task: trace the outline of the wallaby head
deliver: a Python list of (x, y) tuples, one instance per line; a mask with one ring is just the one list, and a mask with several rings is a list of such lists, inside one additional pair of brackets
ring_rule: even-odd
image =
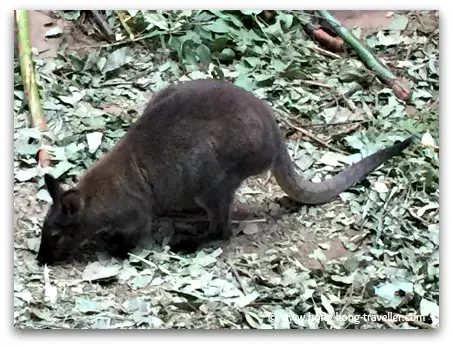
[(38, 254), (38, 261), (42, 263), (53, 263), (64, 259), (72, 255), (76, 250), (83, 235), (83, 230), (81, 230), (81, 223), (84, 210), (83, 202), (77, 189), (71, 189), (65, 190), (62, 186), (61, 182), (48, 173), (44, 175), (45, 185), (52, 199), (52, 204), (48, 211), (43, 224), (40, 248)]
[(120, 140), (113, 149), (104, 155), (79, 178), (78, 183), (69, 189), (65, 189), (60, 181), (49, 174), (44, 175), (45, 185), (52, 199), (52, 203), (44, 219), (42, 228), (41, 243), (38, 255), (39, 263), (51, 264), (68, 261), (81, 246), (93, 241), (100, 248), (109, 252), (113, 256), (122, 258), (126, 257), (128, 252), (136, 245), (142, 233), (149, 232), (152, 219), (152, 205), (153, 199), (149, 183), (147, 182), (138, 159), (139, 151), (134, 150), (134, 142), (126, 136), (127, 141)]

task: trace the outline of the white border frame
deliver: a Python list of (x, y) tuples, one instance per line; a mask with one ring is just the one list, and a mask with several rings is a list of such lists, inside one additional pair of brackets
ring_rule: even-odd
[[(1, 103), (5, 108), (2, 123), (9, 126), (0, 126), (2, 146), (4, 153), (2, 168), (1, 187), (5, 192), (1, 194), (2, 209), (0, 209), (5, 227), (1, 232), (2, 260), (1, 264), (3, 281), (0, 286), (2, 301), (2, 328), (9, 343), (19, 346), (23, 343), (37, 345), (46, 344), (77, 345), (83, 340), (97, 344), (104, 342), (114, 345), (128, 343), (135, 346), (152, 344), (156, 338), (178, 340), (186, 344), (192, 336), (197, 346), (217, 344), (220, 337), (227, 337), (236, 343), (240, 341), (262, 345), (276, 343), (281, 344), (294, 342), (306, 345), (312, 343), (316, 345), (324, 341), (332, 345), (362, 345), (378, 344), (380, 340), (369, 337), (380, 337), (387, 343), (396, 338), (398, 344), (408, 341), (412, 345), (439, 344), (439, 339), (446, 340), (451, 330), (447, 329), (450, 311), (447, 307), (451, 302), (448, 291), (444, 291), (442, 317), (439, 331), (387, 331), (381, 332), (372, 330), (359, 332), (343, 331), (330, 332), (324, 331), (285, 331), (281, 332), (261, 331), (238, 332), (226, 331), (143, 331), (137, 335), (132, 332), (104, 331), (84, 332), (69, 331), (65, 332), (23, 331), (13, 328), (13, 267), (12, 263), (13, 219), (13, 189), (13, 171), (11, 166), (13, 153), (13, 118), (12, 97), (10, 88), (13, 82), (12, 66), (13, 54), (13, 9), (85, 9), (94, 6), (100, 9), (125, 8), (124, 3), (103, 0), (95, 2), (80, 0), (73, 4), (56, 1), (18, 2), (16, 8), (10, 8), (2, 3), (2, 43), (1, 66), (3, 71), (1, 75), (6, 83), (2, 84)], [(395, 1), (381, 0), (373, 7), (373, 3), (345, 0), (340, 2), (332, 0), (316, 1), (317, 9), (439, 9), (441, 17), (442, 35), (442, 60), (447, 64), (441, 66), (442, 76), (453, 76), (451, 67), (453, 60), (450, 51), (452, 39), (445, 38), (451, 31), (453, 18), (446, 19), (448, 5), (441, 6), (439, 1), (411, 1), (403, 0)], [(163, 2), (165, 9), (239, 9), (243, 8), (284, 9), (302, 9), (306, 3), (310, 9), (314, 9), (311, 2), (280, 0), (251, 0), (247, 1), (231, 0), (224, 4), (215, 4), (205, 1), (180, 2), (175, 0)], [(444, 99), (451, 85), (443, 83), (442, 90), (442, 140), (440, 145), (443, 149), (444, 175), (447, 163), (451, 161), (450, 153), (445, 154), (446, 147), (453, 136), (446, 134), (453, 115), (445, 112), (451, 99)], [(443, 264), (448, 264), (443, 274), (442, 283), (444, 288), (448, 285), (452, 273), (448, 265), (453, 266), (452, 251), (448, 250), (441, 254)], [(143, 1), (127, 1), (127, 8), (138, 9), (164, 9), (157, 2)], [(451, 230), (442, 229), (442, 246), (451, 247), (449, 241)], [(453, 183), (451, 177), (449, 181), (443, 181), (444, 191)], [(445, 204), (447, 195), (441, 195)], [(440, 81), (447, 81), (448, 77)]]

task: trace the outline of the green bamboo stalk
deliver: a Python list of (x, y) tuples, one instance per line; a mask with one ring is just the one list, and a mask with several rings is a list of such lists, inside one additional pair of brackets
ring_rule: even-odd
[(29, 34), (28, 11), (24, 10), (16, 10), (16, 16), (18, 35), (18, 49), (19, 53), (20, 67), (25, 94), (28, 101), (30, 120), (32, 127), (37, 127), (42, 130), (46, 130), (46, 125), (40, 99), (39, 90), (36, 82), (36, 78), (32, 58), (32, 54)]
[(323, 10), (320, 10), (316, 12), (326, 21), (328, 26), (340, 37), (357, 52), (357, 53), (366, 66), (375, 72), (382, 81), (392, 88), (396, 96), (401, 99), (406, 100), (410, 99), (410, 93), (408, 87), (401, 81), (392, 72), (382, 65), (372, 52), (366, 48), (364, 44), (347, 29), (340, 24), (340, 22), (327, 11)]
[[(18, 36), (17, 41), (21, 72), (25, 95), (28, 102), (29, 110), (29, 118), (32, 127), (35, 127), (43, 131), (47, 130), (47, 128), (41, 103), (39, 91), (36, 81), (36, 77), (32, 57), (32, 53), (29, 32), (28, 11), (24, 10), (15, 10)], [(40, 149), (37, 154), (37, 159), (40, 165), (44, 167), (50, 165), (51, 161), (49, 155), (44, 149)]]

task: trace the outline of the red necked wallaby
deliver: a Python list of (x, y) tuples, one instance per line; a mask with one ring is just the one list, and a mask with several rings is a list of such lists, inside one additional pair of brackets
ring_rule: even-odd
[(192, 210), (202, 208), (207, 212), (209, 227), (174, 248), (191, 248), (213, 239), (226, 239), (231, 236), (230, 215), (235, 191), (246, 178), (271, 170), (277, 182), (292, 200), (304, 204), (318, 204), (327, 203), (352, 186), (393, 156), (398, 155), (413, 141), (412, 137), (377, 152), (350, 166), (335, 176), (319, 183), (304, 180), (299, 176), (291, 159), (271, 108), (253, 94), (228, 82), (217, 80), (197, 80), (170, 86), (158, 92), (148, 104), (141, 116), (118, 143), (83, 175), (75, 187), (65, 190), (59, 181), (49, 174), (45, 174), (45, 184), (53, 202), (44, 220), (38, 261), (49, 264), (68, 259), (85, 240), (94, 238), (107, 246), (111, 254), (116, 257), (125, 257), (137, 244), (142, 234), (151, 232), (153, 216), (160, 213)]

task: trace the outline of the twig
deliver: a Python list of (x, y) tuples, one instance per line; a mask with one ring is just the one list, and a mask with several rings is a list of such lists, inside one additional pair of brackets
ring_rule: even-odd
[(267, 222), (267, 220), (263, 218), (259, 219), (255, 219), (245, 220), (240, 221), (238, 220), (231, 220), (232, 223), (263, 223)]
[(356, 235), (352, 237), (351, 237), (350, 241), (356, 245), (357, 247), (361, 246), (361, 245), (363, 242), (371, 233), (367, 231), (362, 231), (361, 233)]
[(322, 127), (339, 126), (348, 125), (357, 123), (361, 124), (362, 123), (370, 122), (370, 120), (350, 120), (352, 121), (348, 121), (333, 123), (321, 123), (307, 124), (303, 126), (308, 127)]
[(90, 10), (91, 13), (95, 22), (99, 27), (101, 32), (106, 39), (111, 42), (114, 41), (114, 34), (104, 19), (99, 13), (97, 10)]
[[(367, 287), (365, 286), (363, 286), (360, 296), (361, 300), (362, 299), (364, 298)], [(367, 275), (366, 282), (362, 282), (364, 283), (368, 283), (369, 279), (370, 281), (371, 276), (369, 275)]]
[(315, 81), (307, 80), (302, 80), (301, 83), (305, 83), (304, 84), (317, 86), (331, 89), (334, 87), (325, 83)]
[(132, 253), (127, 253), (131, 256), (143, 262), (151, 267), (153, 267), (157, 269), (159, 269), (159, 267), (155, 264), (148, 260), (140, 256), (136, 255)]
[(411, 55), (415, 45), (417, 44), (414, 41), (410, 46), (409, 44), (408, 51), (407, 49), (405, 60), (409, 60), (410, 56)]
[(339, 313), (339, 316), (343, 315), (343, 313), (346, 308), (351, 301), (352, 296), (354, 291), (354, 285), (351, 285), (348, 289), (347, 293), (347, 297), (346, 301), (343, 306)]
[(267, 185), (270, 181), (272, 176), (272, 172), (270, 171), (268, 171), (266, 175), (266, 178), (264, 182), (264, 185)]
[(332, 103), (337, 107), (337, 110), (340, 106), (340, 104), (337, 96), (334, 92), (333, 95), (333, 99)]
[[(352, 87), (352, 88), (342, 95), (343, 100), (345, 100), (345, 98), (348, 98), (355, 94), (355, 93), (361, 89), (362, 89), (362, 86), (360, 84), (356, 82)], [(324, 106), (324, 108), (328, 108), (333, 107), (336, 103), (337, 102), (336, 100), (332, 100)]]
[(129, 38), (132, 40), (134, 40), (134, 36), (130, 28), (127, 24), (125, 20), (122, 12), (116, 10), (115, 12), (117, 15), (121, 23), (121, 24), (126, 31), (129, 35)]
[(409, 208), (408, 211), (411, 216), (415, 219), (422, 223), (423, 225), (427, 226), (430, 224), (423, 219), (415, 214), (411, 208)]
[(330, 57), (332, 58), (339, 59), (342, 57), (339, 55), (326, 50), (314, 44), (311, 47), (313, 50)]
[[(186, 260), (185, 259), (185, 258), (178, 256), (174, 254), (171, 254), (167, 253), (166, 256), (168, 256), (169, 259), (174, 259), (180, 261)], [(160, 252), (155, 251), (151, 251), (152, 254), (160, 254)]]
[(354, 123), (354, 124), (345, 130), (335, 134), (331, 136), (331, 139), (338, 140), (351, 133), (360, 127), (361, 123)]
[[(98, 45), (84, 46), (87, 48), (107, 48), (119, 45), (121, 45), (133, 42), (138, 42), (142, 40), (150, 38), (155, 36), (162, 35), (163, 33), (159, 31), (155, 31), (155, 32), (148, 34), (142, 36), (137, 38), (134, 38), (134, 40), (128, 39), (111, 43), (109, 44)], [(172, 33), (180, 33), (184, 31), (182, 31), (176, 31)]]
[(228, 263), (235, 277), (239, 284), (244, 295), (247, 295), (247, 291), (246, 291), (241, 279), (238, 273), (237, 272), (235, 267), (231, 261), (228, 261)]
[(106, 82), (96, 86), (93, 86), (93, 88), (102, 88), (118, 86), (123, 85), (133, 85), (137, 82), (123, 81), (121, 82)]
[(355, 112), (357, 108), (356, 107), (352, 101), (347, 98), (343, 93), (341, 96), (341, 97), (345, 103), (348, 108), (353, 112)]
[[(208, 221), (208, 217), (204, 216), (200, 216), (188, 214), (180, 213), (168, 213), (164, 215), (159, 215), (159, 217), (167, 217), (172, 219), (173, 221), (178, 222), (191, 222), (204, 221)], [(239, 220), (233, 219), (232, 218), (231, 223), (235, 224), (246, 223), (266, 223), (267, 221), (266, 219), (262, 218), (259, 219), (255, 219)]]
[(440, 150), (439, 146), (435, 145), (430, 145), (422, 143), (420, 144), (424, 147), (429, 148), (435, 151), (435, 152), (439, 152)]
[(283, 117), (282, 120), (289, 126), (300, 132), (304, 135), (308, 137), (316, 142), (329, 149), (338, 153), (345, 154), (343, 155), (348, 155), (348, 153), (333, 147), (324, 141), (320, 139), (308, 131), (302, 128), (298, 127), (294, 125), (288, 121)]

